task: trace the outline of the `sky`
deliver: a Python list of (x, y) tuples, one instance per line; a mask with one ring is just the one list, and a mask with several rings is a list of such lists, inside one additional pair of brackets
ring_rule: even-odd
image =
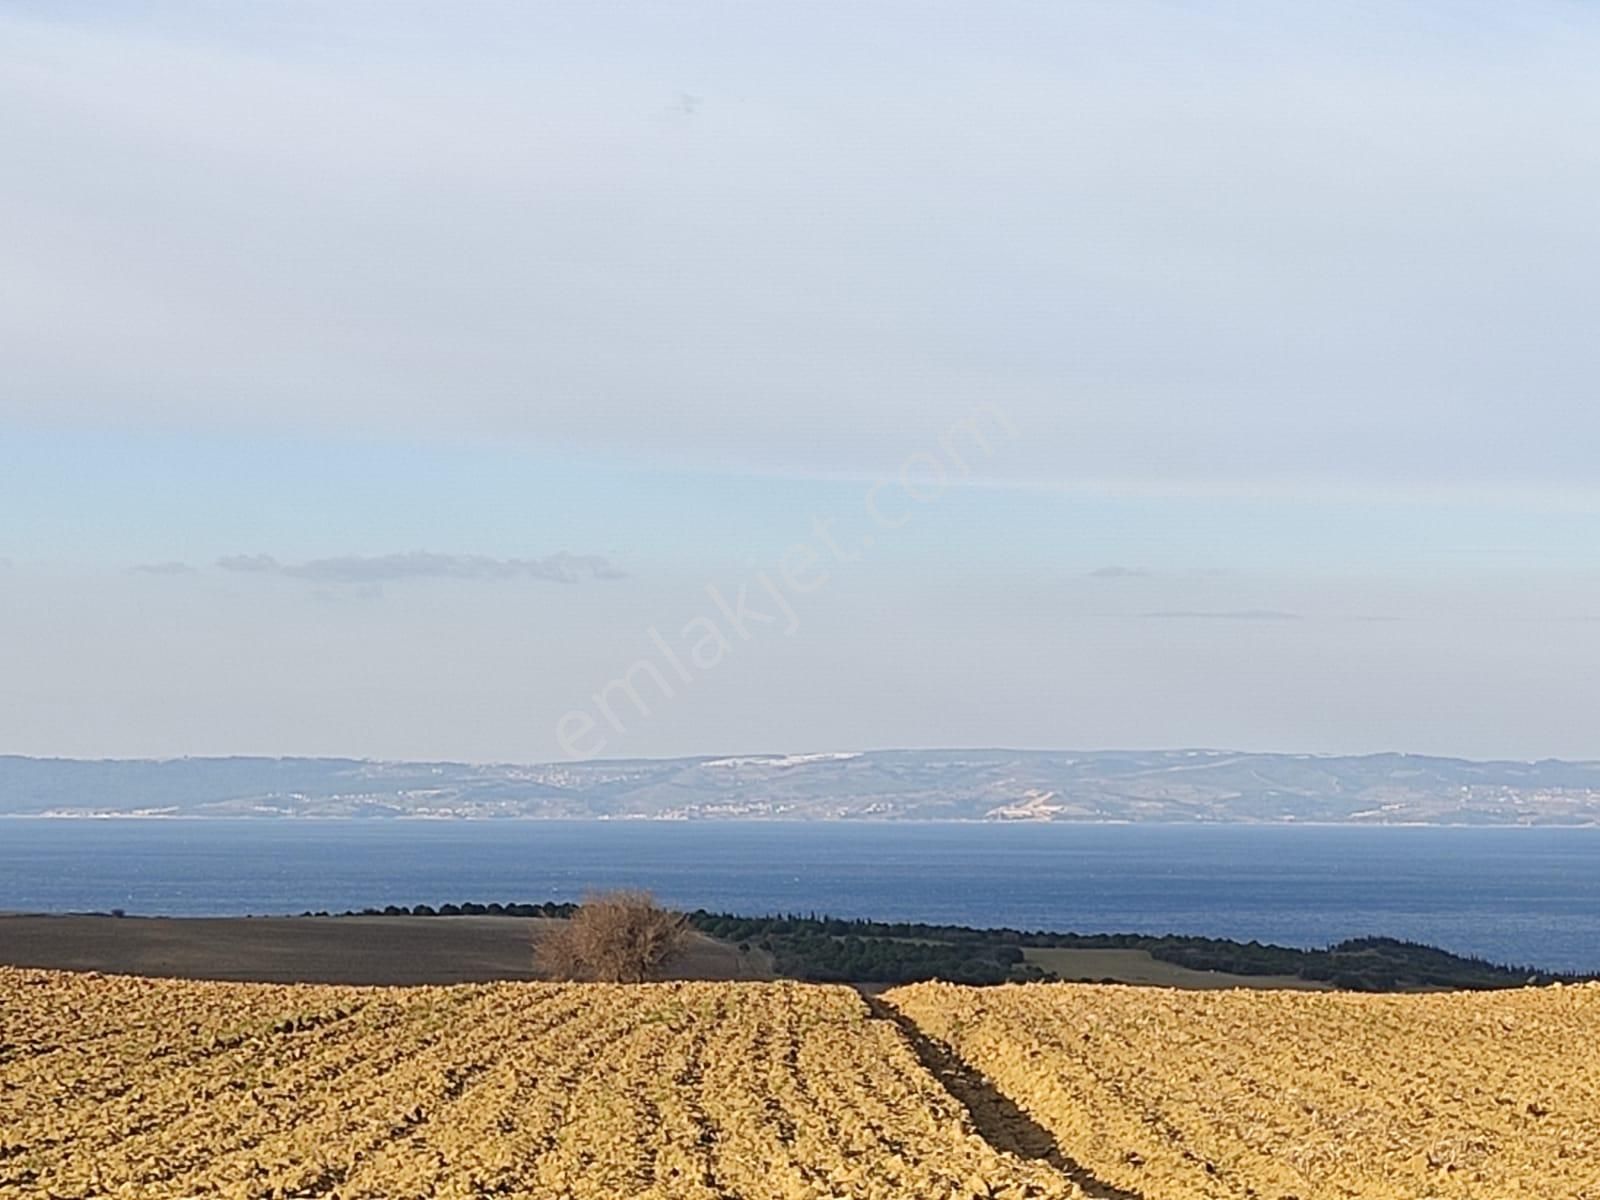
[(844, 3), (327, 2), (0, 5), (0, 754), (100, 757), (253, 753), (511, 761), (929, 746), (1154, 747), (1600, 758), (1600, 404), (1600, 223), (1600, 9), (1573, 3)]

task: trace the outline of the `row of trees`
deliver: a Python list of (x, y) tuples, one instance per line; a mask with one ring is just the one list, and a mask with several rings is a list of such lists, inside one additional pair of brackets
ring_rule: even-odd
[[(388, 904), (381, 908), (371, 907), (345, 912), (344, 916), (416, 916), (423, 917), (446, 916), (505, 916), (527, 918), (568, 919), (577, 911), (580, 905), (569, 902), (519, 903), (481, 903), (468, 902), (460, 904), (447, 903), (436, 907), (424, 903), (410, 906)], [(301, 914), (309, 916), (329, 916), (326, 911)]]
[(843, 919), (810, 913), (750, 918), (701, 910), (687, 915), (663, 910), (646, 891), (594, 893), (582, 903), (414, 905), (362, 910), (365, 915), (454, 916), (499, 915), (560, 920), (562, 924), (535, 937), (535, 957), (541, 972), (553, 978), (632, 983), (659, 977), (688, 949), (694, 931), (771, 954), (778, 975), (815, 981), (903, 983), (935, 978), (978, 984), (1046, 979), (1054, 976), (1025, 959), (1024, 947), (1143, 949), (1158, 959), (1193, 969), (1250, 976), (1290, 975), (1355, 990), (1388, 991), (1419, 987), (1486, 989), (1556, 981), (1577, 981), (1578, 976), (1539, 975), (1528, 969), (1498, 965), (1414, 943), (1385, 938), (1356, 939), (1316, 950), (1219, 939), (1128, 934), (1088, 935)]

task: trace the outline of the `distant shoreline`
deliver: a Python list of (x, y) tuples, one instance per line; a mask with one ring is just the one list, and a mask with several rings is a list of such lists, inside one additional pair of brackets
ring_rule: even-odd
[(51, 812), (43, 813), (0, 813), (0, 820), (78, 822), (190, 822), (231, 825), (337, 823), (379, 826), (394, 823), (455, 825), (460, 824), (487, 825), (508, 824), (724, 826), (733, 825), (828, 825), (1006, 827), (1059, 827), (1244, 828), (1491, 830), (1557, 830), (1600, 829), (1600, 820), (1577, 822), (1398, 822), (1218, 819), (1196, 820), (1051, 819), (845, 816), (841, 817), (729, 817), (593, 816), (577, 817), (525, 815), (493, 816), (444, 816), (407, 813), (377, 816), (320, 815), (226, 815), (173, 813), (99, 812)]
[(1478, 760), (1398, 753), (1327, 755), (1198, 749), (1054, 751), (954, 748), (530, 763), (466, 763), (328, 758), (205, 757), (158, 760), (73, 760), (0, 755), (0, 812), (78, 817), (338, 818), (665, 821), (871, 820), (1112, 824), (1342, 824), (1583, 827), (1600, 825), (1600, 761)]

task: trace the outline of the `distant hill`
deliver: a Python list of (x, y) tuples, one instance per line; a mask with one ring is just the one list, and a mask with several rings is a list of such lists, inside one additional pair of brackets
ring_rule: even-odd
[(0, 756), (0, 815), (122, 815), (251, 818), (370, 817), (689, 819), (853, 819), (1096, 822), (1323, 822), (1359, 824), (1600, 825), (1600, 762), (1485, 762), (1396, 754), (1344, 757), (1195, 750), (1143, 751), (890, 750), (864, 752), (517, 765), (242, 757), (88, 761)]

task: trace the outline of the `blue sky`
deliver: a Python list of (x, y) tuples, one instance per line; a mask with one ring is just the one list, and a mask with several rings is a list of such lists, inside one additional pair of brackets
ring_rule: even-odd
[[(563, 716), (595, 722), (606, 754), (722, 753), (899, 745), (1216, 745), (1304, 751), (1410, 750), (1485, 756), (1600, 755), (1587, 724), (1600, 678), (1596, 301), (1600, 17), (1574, 5), (821, 4), (797, 9), (697, 2), (675, 7), (546, 3), (11, 6), (0, 18), (0, 217), (9, 229), (0, 265), (0, 751), (94, 755), (260, 752), (541, 760), (570, 754)], [(699, 618), (727, 622), (712, 597), (811, 558), (811, 589), (785, 584), (796, 617), (761, 629), (686, 682), (661, 655)], [(648, 693), (613, 722), (598, 698), (619, 677)]]

